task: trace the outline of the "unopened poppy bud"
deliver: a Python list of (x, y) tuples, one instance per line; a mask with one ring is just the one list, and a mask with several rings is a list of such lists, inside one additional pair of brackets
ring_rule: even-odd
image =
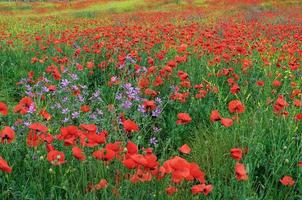
[(285, 163), (289, 163), (289, 160), (287, 159), (285, 159)]

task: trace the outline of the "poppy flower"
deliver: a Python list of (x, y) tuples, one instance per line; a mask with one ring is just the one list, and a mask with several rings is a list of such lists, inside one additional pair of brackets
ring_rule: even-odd
[(209, 185), (205, 185), (202, 191), (203, 194), (207, 196), (213, 189), (213, 187), (210, 183)]
[(233, 148), (231, 150), (230, 149), (231, 157), (238, 161), (242, 159), (242, 157), (243, 153), (241, 149), (237, 148)]
[(196, 163), (190, 163), (190, 174), (197, 180), (201, 183), (205, 183), (205, 174)]
[(32, 99), (28, 97), (23, 97), (25, 98), (22, 98), (18, 104), (18, 105), (15, 106), (14, 111), (16, 113), (21, 113), (19, 114), (23, 115), (27, 113), (32, 110), (33, 112), (35, 109), (35, 105)]
[(77, 139), (80, 135), (80, 132), (76, 126), (68, 126), (66, 127), (62, 127), (60, 131), (60, 134), (56, 136), (58, 140), (64, 140), (64, 145), (67, 146), (74, 145)]
[(221, 120), (221, 118), (220, 114), (218, 110), (214, 110), (211, 112), (210, 119), (212, 122), (213, 122)]
[(93, 124), (81, 124), (80, 127), (81, 128), (89, 132), (96, 132), (97, 130), (97, 126)]
[(192, 119), (191, 118), (189, 115), (190, 114), (184, 113), (180, 113), (177, 115), (178, 119), (176, 123), (176, 124), (180, 125), (178, 124), (189, 124), (187, 123), (191, 122)]
[(200, 184), (192, 186), (191, 191), (192, 194), (194, 195), (202, 192), (203, 188), (203, 184)]
[(240, 88), (238, 84), (234, 84), (230, 89), (230, 92), (233, 94), (235, 94), (239, 92), (240, 90)]
[(230, 113), (243, 113), (245, 110), (245, 106), (238, 100), (233, 100), (229, 102), (228, 107)]
[(0, 156), (0, 170), (2, 170), (4, 172), (11, 173), (12, 172), (12, 168), (8, 165), (7, 161), (5, 160)]
[(77, 159), (81, 161), (86, 160), (86, 156), (84, 154), (82, 149), (78, 147), (73, 147), (72, 150), (73, 156)]
[(108, 183), (106, 179), (101, 179), (99, 183), (95, 185), (95, 189), (97, 189), (97, 190), (106, 188), (108, 185)]
[(178, 191), (178, 189), (172, 186), (170, 186), (166, 188), (166, 193), (167, 191), (168, 196), (172, 196), (174, 193)]
[(42, 139), (40, 140), (42, 140), (47, 143), (49, 144), (53, 142), (54, 140), (54, 139), (53, 135), (52, 135), (48, 133), (43, 133), (38, 136)]
[(100, 150), (97, 150), (92, 154), (95, 158), (100, 160), (109, 161), (113, 160), (115, 156), (115, 152), (113, 150), (109, 149), (106, 149), (104, 148)]
[(83, 112), (89, 112), (90, 111), (90, 107), (88, 105), (85, 105), (81, 106), (80, 110)]
[(272, 84), (274, 87), (279, 87), (283, 84), (278, 80), (274, 80)]
[(15, 133), (13, 129), (7, 126), (1, 131), (0, 130), (0, 135), (2, 144), (5, 143), (9, 144), (13, 141), (15, 137)]
[(138, 126), (134, 121), (130, 120), (126, 120), (123, 122), (124, 130), (127, 132), (135, 132), (139, 131), (139, 127)]
[(130, 141), (129, 140), (126, 146), (127, 150), (127, 153), (131, 154), (135, 154), (138, 153), (138, 149), (137, 145)]
[(235, 168), (236, 178), (238, 181), (242, 180), (244, 181), (248, 180), (248, 177), (244, 164), (240, 163), (236, 163)]
[(4, 116), (6, 116), (8, 113), (8, 108), (6, 104), (2, 102), (0, 102), (0, 113)]
[(43, 133), (47, 132), (48, 130), (48, 128), (42, 124), (37, 122), (32, 124), (28, 127), (32, 130), (37, 131)]
[(49, 85), (48, 88), (48, 90), (52, 92), (56, 90), (56, 86), (54, 85)]
[(301, 160), (298, 164), (299, 167), (302, 167), (302, 162)]
[(296, 98), (293, 102), (293, 105), (296, 107), (302, 107), (302, 101), (301, 101), (297, 99)]
[(292, 186), (296, 183), (295, 182), (292, 178), (293, 177), (288, 176), (285, 176), (281, 179), (280, 178), (280, 182), (284, 185), (287, 186)]
[(51, 119), (53, 117), (45, 110), (47, 109), (42, 109), (39, 114), (46, 120), (47, 120), (47, 121)]
[(129, 169), (133, 169), (137, 167), (139, 165), (132, 159), (126, 159), (122, 161), (123, 165), (127, 168)]
[(191, 192), (194, 196), (196, 194), (203, 193), (205, 195), (207, 195), (212, 191), (213, 187), (212, 185), (200, 184), (192, 186), (191, 191)]
[(301, 121), (302, 119), (302, 113), (299, 113), (295, 115), (295, 119), (298, 121)]
[(221, 120), (221, 124), (226, 127), (229, 127), (233, 125), (233, 120), (229, 118), (222, 118)]
[(152, 101), (148, 100), (145, 100), (143, 104), (144, 108), (148, 111), (151, 111), (155, 109), (156, 108), (156, 104), (155, 101), (151, 100)]
[(28, 134), (26, 140), (27, 146), (31, 147), (35, 147), (39, 146), (42, 142), (42, 140), (37, 133), (33, 130), (31, 130)]
[(280, 95), (276, 101), (276, 103), (274, 105), (274, 112), (278, 114), (279, 113), (286, 107), (289, 105), (286, 101), (282, 95)]
[(47, 158), (48, 160), (52, 165), (57, 166), (62, 164), (66, 162), (65, 159), (65, 154), (62, 152), (57, 150), (53, 150), (49, 152), (48, 151)]
[(186, 144), (185, 144), (178, 149), (181, 153), (185, 154), (189, 154), (191, 151), (190, 147)]
[(256, 82), (256, 85), (261, 87), (264, 86), (265, 82), (264, 84), (264, 81), (260, 81), (260, 80)]

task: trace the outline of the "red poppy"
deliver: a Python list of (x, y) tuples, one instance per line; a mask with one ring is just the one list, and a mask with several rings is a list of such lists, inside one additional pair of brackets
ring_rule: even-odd
[(262, 86), (260, 87), (264, 86), (265, 82), (264, 84), (264, 81), (258, 81), (256, 82), (257, 86)]
[(127, 168), (129, 169), (133, 169), (137, 167), (139, 165), (132, 159), (126, 159), (122, 161), (123, 165)]
[(177, 115), (178, 119), (176, 123), (176, 124), (180, 125), (178, 124), (189, 124), (187, 123), (191, 122), (192, 119), (191, 118), (189, 115), (190, 114), (184, 113), (180, 113)]
[(15, 137), (15, 133), (13, 129), (7, 126), (1, 131), (0, 130), (0, 135), (2, 144), (5, 143), (9, 144), (13, 141)]
[(199, 165), (195, 163), (191, 163), (190, 166), (190, 174), (197, 180), (201, 183), (205, 183), (205, 173), (202, 171), (201, 170), (199, 166), (197, 166)]
[(85, 154), (84, 154), (82, 149), (78, 147), (73, 147), (72, 150), (73, 156), (77, 159), (82, 161), (87, 159), (86, 158)]
[(191, 191), (191, 192), (194, 196), (196, 194), (203, 193), (205, 195), (207, 195), (212, 191), (213, 187), (212, 185), (199, 184), (197, 185), (192, 186)]
[(291, 179), (293, 178), (289, 176), (284, 176), (281, 180), (280, 178), (280, 181), (283, 185), (288, 186), (293, 186), (295, 184), (295, 180)]
[(147, 88), (148, 87), (150, 82), (148, 78), (146, 77), (144, 77), (140, 79), (138, 83), (138, 86), (141, 88)]
[(296, 98), (293, 102), (293, 105), (296, 107), (302, 107), (302, 101), (301, 101), (297, 99)]
[(280, 95), (277, 100), (274, 106), (274, 112), (278, 114), (279, 113), (286, 107), (289, 105), (286, 101), (282, 95)]
[(53, 142), (54, 141), (54, 137), (50, 134), (48, 133), (43, 133), (38, 136), (42, 139), (40, 140), (42, 140), (47, 143), (49, 144)]
[(155, 109), (156, 108), (156, 104), (155, 101), (151, 100), (145, 100), (143, 104), (144, 108), (148, 111), (151, 111)]
[(82, 107), (80, 108), (82, 112), (89, 112), (90, 111), (90, 107), (87, 105), (82, 105), (84, 106), (80, 106)]
[(189, 154), (191, 151), (190, 147), (186, 144), (185, 144), (178, 149), (181, 153), (185, 154)]
[(299, 121), (301, 121), (302, 119), (302, 113), (299, 113), (295, 115), (295, 119)]
[(43, 133), (47, 132), (48, 130), (48, 128), (42, 124), (37, 122), (32, 124), (28, 127), (32, 130), (37, 131)]
[(168, 196), (172, 196), (174, 193), (178, 191), (178, 189), (172, 186), (170, 186), (166, 188), (166, 193), (167, 191)]
[(237, 83), (233, 85), (230, 90), (231, 93), (234, 94), (238, 93), (240, 90), (240, 88), (238, 84)]
[(302, 161), (300, 161), (299, 163), (298, 161), (298, 166), (301, 167), (302, 167)]
[(92, 154), (95, 158), (100, 160), (109, 161), (113, 160), (115, 156), (115, 152), (113, 150), (104, 148), (100, 150), (97, 150)]
[(0, 170), (2, 170), (4, 172), (11, 173), (12, 172), (12, 168), (8, 165), (7, 161), (5, 160), (0, 156)]
[(61, 134), (57, 135), (57, 139), (60, 140), (64, 140), (64, 145), (67, 146), (74, 145), (76, 141), (80, 135), (80, 132), (76, 126), (68, 126), (66, 127), (62, 127), (61, 130)]
[(101, 179), (99, 183), (95, 185), (95, 189), (97, 189), (97, 190), (106, 188), (108, 185), (108, 183), (106, 179)]
[(248, 180), (248, 177), (244, 164), (240, 163), (236, 163), (235, 168), (236, 178), (238, 181), (242, 180), (244, 181)]
[(242, 159), (242, 157), (243, 153), (241, 149), (237, 148), (233, 148), (231, 150), (230, 149), (231, 157), (238, 161)]
[(135, 132), (139, 131), (139, 127), (138, 126), (134, 121), (130, 120), (126, 120), (123, 122), (124, 130), (127, 132)]
[(48, 87), (49, 91), (55, 91), (56, 90), (56, 86), (54, 85), (49, 85)]
[(278, 80), (274, 80), (272, 84), (274, 87), (279, 87), (283, 84)]
[(0, 113), (4, 116), (6, 116), (8, 113), (8, 108), (6, 104), (2, 102), (0, 102)]
[(49, 162), (53, 165), (57, 166), (62, 164), (66, 162), (65, 159), (65, 154), (63, 152), (55, 150), (51, 150), (53, 151), (48, 152), (47, 158)]
[(226, 127), (229, 127), (233, 125), (233, 120), (229, 118), (222, 118), (221, 120), (221, 124)]
[(230, 113), (243, 113), (245, 110), (245, 106), (238, 100), (233, 100), (229, 102), (228, 108)]
[(221, 120), (221, 117), (218, 110), (214, 110), (211, 112), (210, 119), (212, 122), (213, 122)]
[(32, 130), (28, 133), (26, 141), (28, 146), (31, 147), (35, 147), (39, 146), (42, 142), (42, 140), (36, 132), (37, 131)]
[(130, 141), (129, 140), (126, 147), (127, 149), (127, 153), (130, 154), (134, 154), (138, 153), (138, 146), (132, 142)]
[(96, 132), (97, 130), (97, 126), (93, 124), (81, 124), (80, 127), (81, 128), (89, 132)]
[(26, 114), (29, 110), (31, 107), (34, 111), (35, 107), (35, 105), (32, 99), (28, 97), (25, 97), (21, 99), (18, 105), (15, 106), (14, 111), (14, 112), (19, 113), (22, 115)]
[(40, 114), (44, 119), (48, 121), (49, 120), (53, 117), (45, 110), (47, 109), (42, 109), (40, 112)]

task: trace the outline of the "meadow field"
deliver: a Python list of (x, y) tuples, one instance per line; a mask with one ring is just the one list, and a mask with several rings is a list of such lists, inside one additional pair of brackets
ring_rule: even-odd
[(52, 2), (0, 2), (0, 200), (63, 200), (67, 199), (76, 200), (88, 199), (159, 200), (171, 199), (188, 200), (206, 199), (217, 200), (302, 200), (302, 2), (298, 0), (281, 1), (241, 0), (98, 0), (80, 1)]

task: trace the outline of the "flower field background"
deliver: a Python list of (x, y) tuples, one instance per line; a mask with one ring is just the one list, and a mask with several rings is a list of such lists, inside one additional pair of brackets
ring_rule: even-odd
[(160, 199), (250, 199), (295, 200), (302, 199), (302, 7), (301, 1), (293, 1), (179, 0), (137, 0), (103, 1), (41, 2), (0, 2), (0, 199)]

